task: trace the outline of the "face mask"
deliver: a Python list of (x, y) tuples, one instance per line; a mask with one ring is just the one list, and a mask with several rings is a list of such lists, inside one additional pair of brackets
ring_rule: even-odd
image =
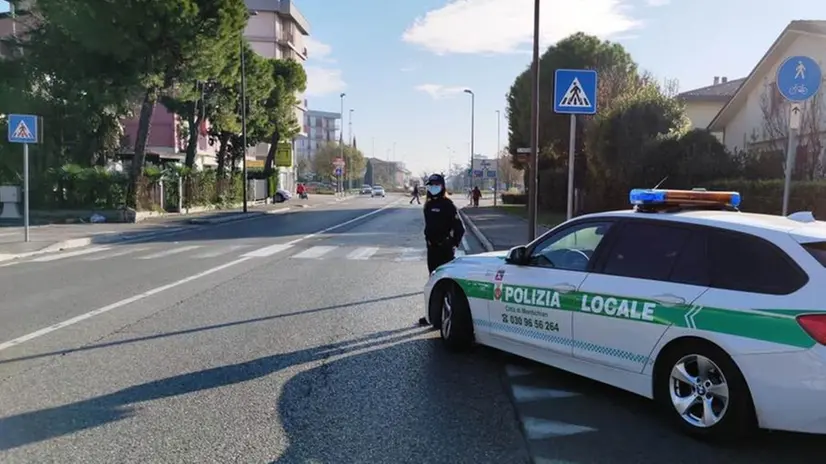
[(428, 191), (431, 195), (435, 196), (442, 192), (442, 188), (440, 185), (430, 185), (432, 186), (428, 186)]

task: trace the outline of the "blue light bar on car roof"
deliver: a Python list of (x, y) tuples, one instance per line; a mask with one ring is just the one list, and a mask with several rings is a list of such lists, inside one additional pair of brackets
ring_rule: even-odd
[(630, 193), (630, 201), (632, 205), (642, 206), (669, 205), (698, 205), (713, 205), (730, 206), (735, 208), (739, 207), (742, 198), (738, 192), (719, 192), (699, 190), (680, 190), (658, 189), (633, 189)]

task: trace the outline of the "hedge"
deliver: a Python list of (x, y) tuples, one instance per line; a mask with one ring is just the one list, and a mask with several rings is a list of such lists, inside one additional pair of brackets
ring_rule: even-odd
[[(741, 211), (778, 215), (782, 213), (782, 202), (784, 186), (784, 180), (771, 180), (729, 179), (710, 182), (702, 186), (710, 190), (738, 191), (741, 196)], [(826, 181), (792, 182), (789, 205), (789, 212), (806, 211), (812, 211), (818, 219), (826, 218)]]
[(523, 193), (504, 193), (501, 195), (502, 203), (505, 204), (510, 204), (527, 205), (527, 195)]

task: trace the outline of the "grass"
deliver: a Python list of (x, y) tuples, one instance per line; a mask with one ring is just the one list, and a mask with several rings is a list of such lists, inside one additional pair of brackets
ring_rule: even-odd
[[(548, 228), (551, 228), (565, 221), (566, 219), (565, 214), (548, 211), (539, 210), (538, 212), (537, 223)], [(526, 219), (528, 218), (527, 205), (499, 205), (494, 208), (500, 211)]]

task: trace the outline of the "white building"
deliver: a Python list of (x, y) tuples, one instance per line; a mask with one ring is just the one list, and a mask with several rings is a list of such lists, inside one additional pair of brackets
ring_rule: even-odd
[(697, 128), (705, 129), (736, 92), (745, 80), (745, 78), (730, 80), (726, 77), (715, 76), (711, 85), (681, 93), (676, 97), (685, 104), (686, 116), (690, 119), (692, 129)]
[[(245, 36), (254, 51), (263, 57), (279, 59), (293, 59), (303, 64), (307, 59), (307, 49), (305, 45), (305, 37), (309, 35), (310, 29), (309, 23), (296, 7), (292, 0), (245, 0), (245, 4), (252, 13), (245, 29)], [(280, 167), (280, 186), (285, 189), (290, 190), (294, 189), (296, 177), (295, 169), (297, 160), (295, 154), (295, 143), (293, 143), (293, 162), (291, 168)], [(303, 131), (298, 136), (305, 136), (302, 123), (305, 119), (306, 105), (303, 95), (298, 94), (297, 98), (299, 102), (295, 109), (297, 120)], [(251, 150), (250, 157), (260, 161), (265, 159), (270, 145), (263, 143)]]
[(339, 137), (341, 115), (339, 112), (332, 112), (313, 110), (308, 110), (304, 116), (302, 134), (296, 138), (296, 160), (311, 160), (319, 149), (329, 143), (338, 143)]

